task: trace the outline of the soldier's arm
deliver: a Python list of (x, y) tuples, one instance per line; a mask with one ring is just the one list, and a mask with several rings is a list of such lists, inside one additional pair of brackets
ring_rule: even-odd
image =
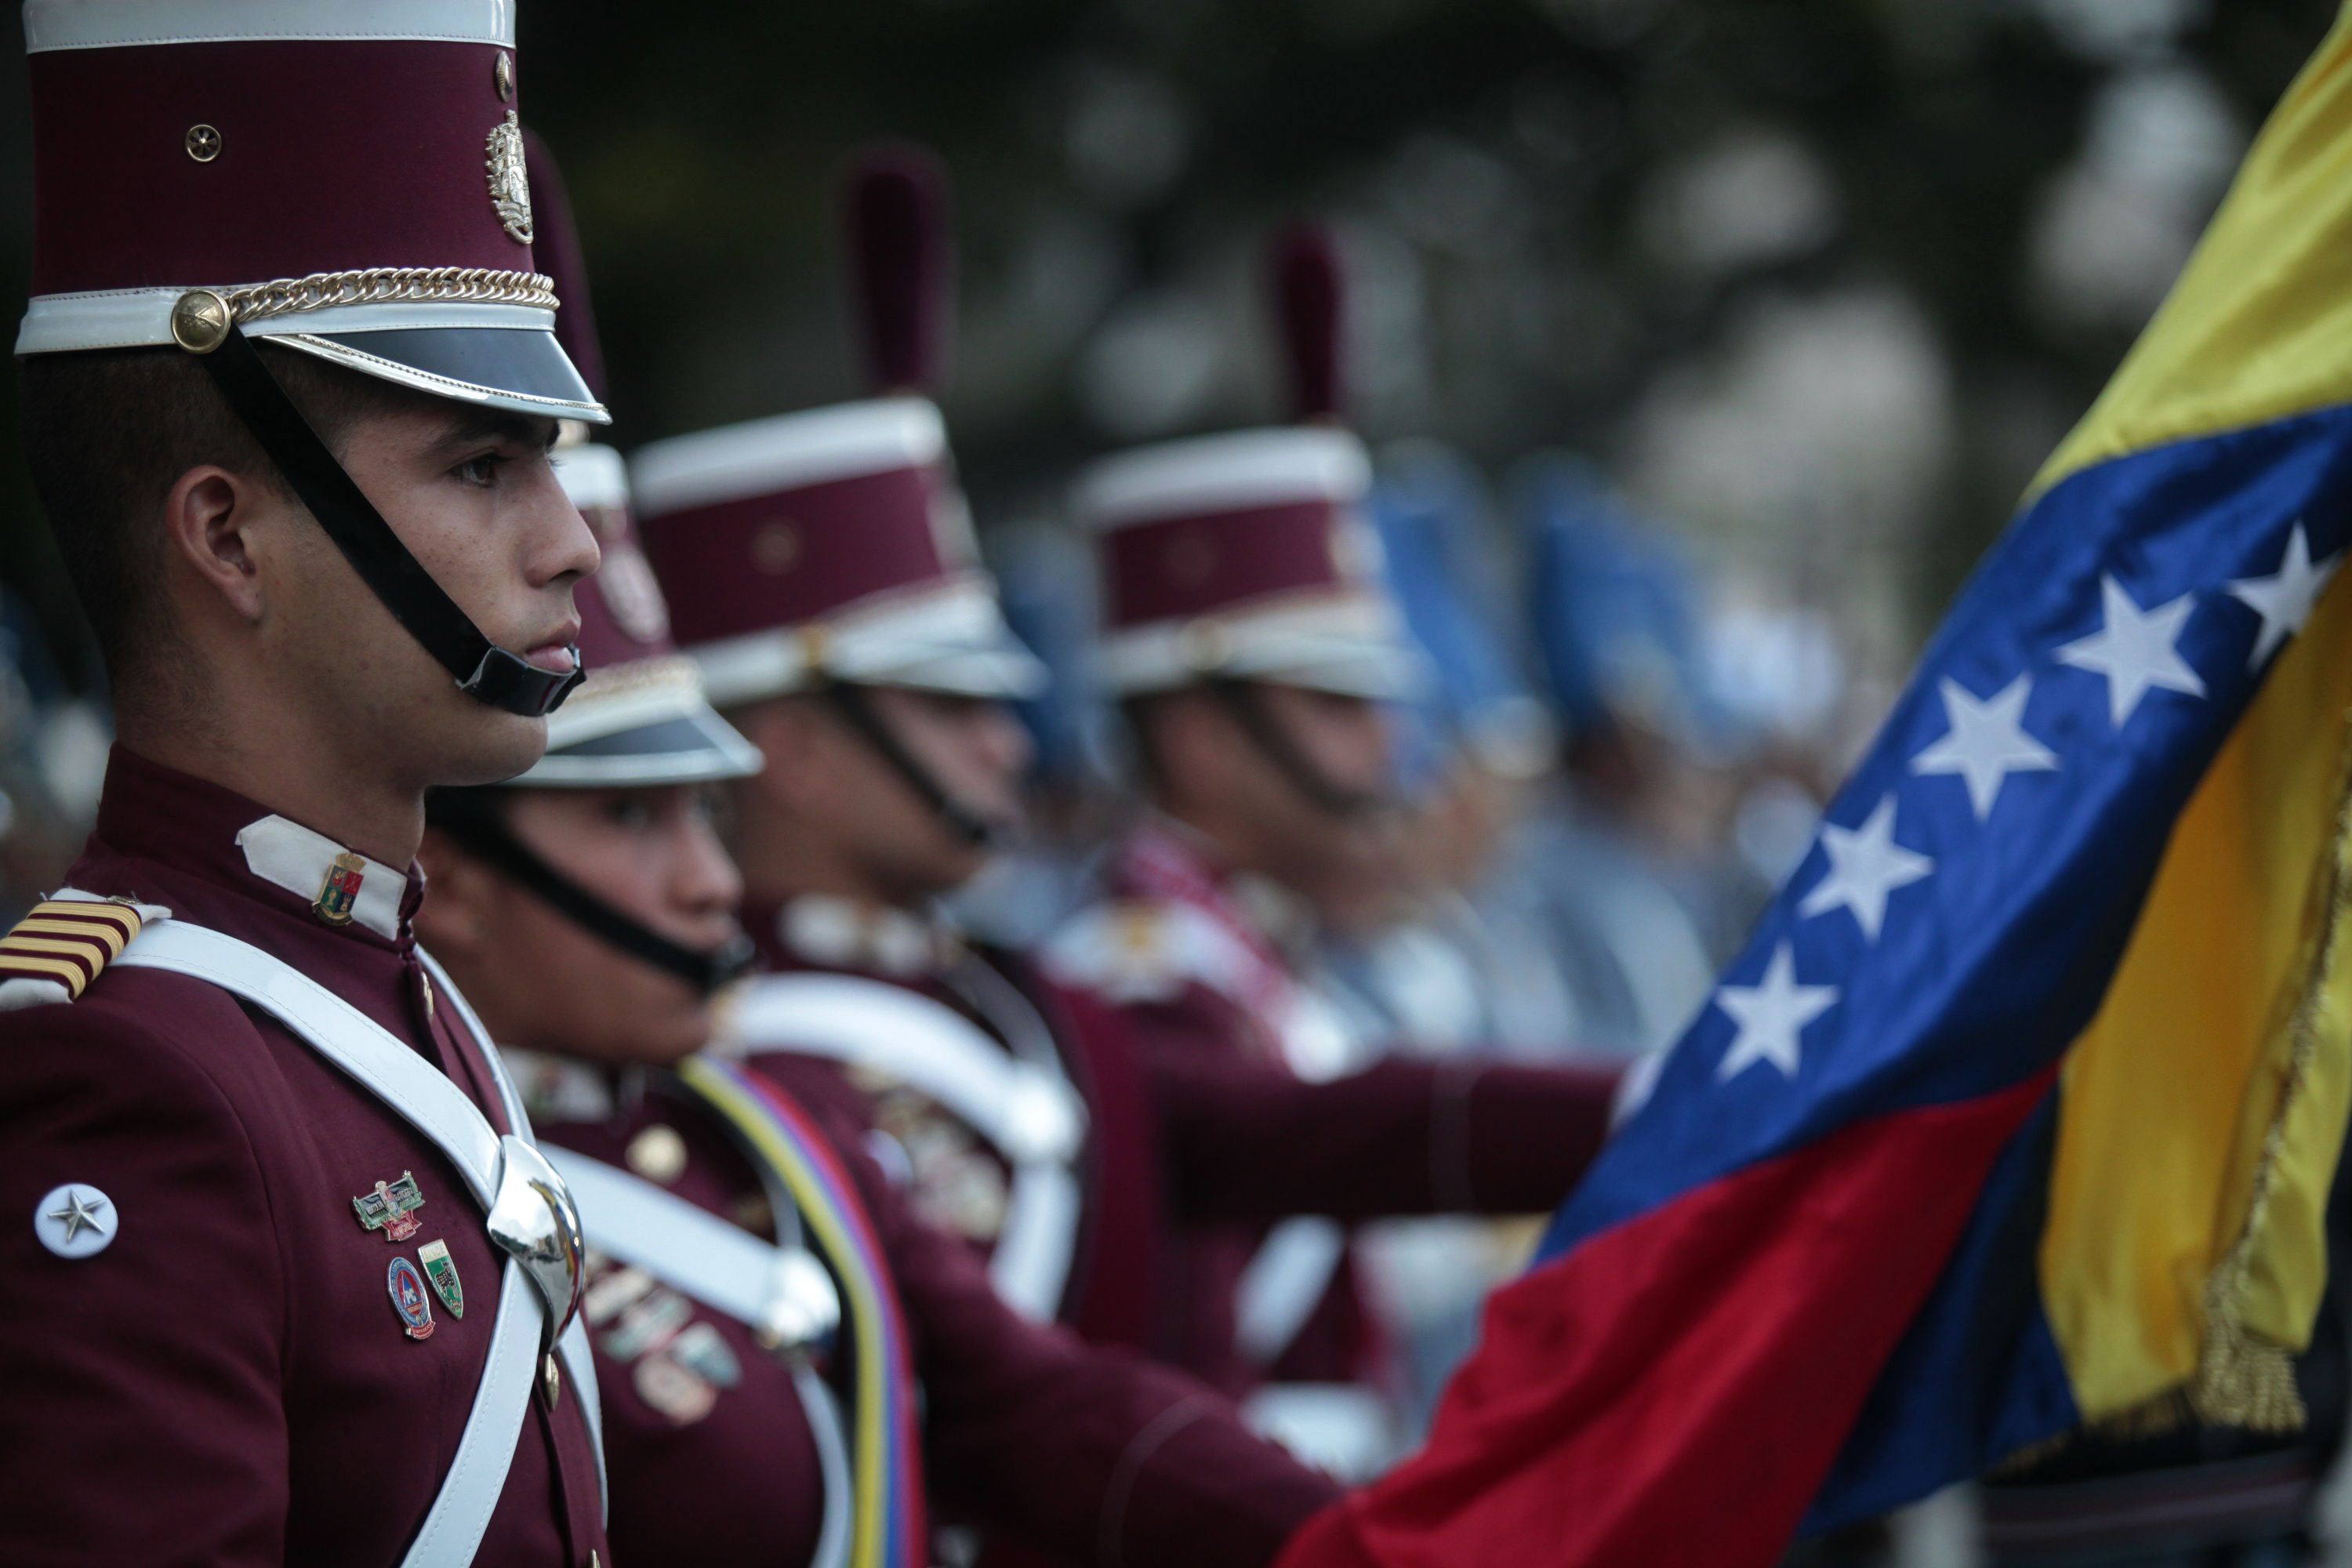
[(1129, 1017), (1158, 1116), (1175, 1201), (1188, 1220), (1258, 1222), (1305, 1213), (1352, 1219), (1433, 1213), (1519, 1214), (1549, 1211), (1566, 1196), (1606, 1141), (1614, 1072), (1457, 1059), (1436, 1063), (1391, 1058), (1341, 1079), (1312, 1084), (1235, 1045), (1239, 1024), (1224, 999), (1192, 986), (1182, 998), (1130, 1009)]
[(1121, 1352), (1087, 1346), (1063, 1330), (1027, 1323), (1001, 1303), (971, 1247), (918, 1221), (869, 1159), (854, 1125), (835, 1117), (827, 1129), (854, 1171), (875, 1217), (910, 1321), (925, 1396), (925, 1438), (931, 1489), (944, 1501), (1065, 1562), (1152, 1568), (1213, 1563), (1223, 1568), (1253, 1568), (1270, 1560), (1303, 1521), (1338, 1496), (1337, 1486), (1245, 1430), (1229, 1403), (1182, 1374)]
[[(245, 1129), (214, 1081), (156, 1032), (89, 1000), (0, 1014), (0, 1562), (16, 1565), (195, 1563), (231, 1568), (282, 1562), (288, 1506), (288, 1437), (282, 1401), (283, 1268), (258, 1168)], [(81, 1258), (56, 1256), (36, 1234), (45, 1194), (68, 1182), (106, 1194), (99, 1218), (118, 1227), (104, 1249)]]

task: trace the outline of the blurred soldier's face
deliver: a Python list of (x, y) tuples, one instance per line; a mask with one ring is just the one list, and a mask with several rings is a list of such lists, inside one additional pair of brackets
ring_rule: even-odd
[[(438, 832), (428, 832), (422, 853), (433, 890), (417, 917), (421, 938), (448, 968), (499, 1043), (616, 1064), (669, 1065), (705, 1044), (711, 1035), (711, 1002), (678, 977), (613, 948)], [(565, 878), (656, 932), (694, 951), (715, 952), (732, 937), (741, 882), (711, 828), (705, 788), (678, 785), (647, 789), (518, 790), (508, 806), (508, 826), (518, 838)]]
[[(767, 758), (763, 773), (738, 785), (741, 834), (753, 885), (765, 893), (824, 889), (895, 904), (911, 903), (959, 887), (983, 869), (992, 851), (958, 837), (875, 747), (820, 700), (802, 695), (761, 705), (740, 718), (740, 726)], [(1021, 821), (1020, 786), (1032, 755), (1026, 734), (1008, 708), (993, 700), (898, 688), (870, 688), (866, 694), (877, 719), (950, 798), (990, 825), (1009, 830)]]
[[(240, 479), (227, 599), (259, 642), (258, 661), (295, 686), (304, 710), (348, 739), (343, 743), (403, 785), (493, 782), (525, 769), (544, 748), (545, 721), (501, 712), (469, 698), (375, 598), (303, 508), (268, 487)], [(593, 535), (564, 496), (545, 457), (553, 422), (427, 399), (358, 416), (341, 442), (343, 466), (423, 566), (491, 640), (550, 671), (570, 668), (566, 646), (578, 633), (572, 588), (599, 560)]]
[[(1365, 900), (1365, 888), (1384, 888), (1394, 879), (1395, 821), (1390, 813), (1341, 815), (1311, 799), (1250, 735), (1229, 709), (1205, 691), (1188, 691), (1167, 700), (1155, 716), (1153, 743), (1164, 807), (1206, 833), (1238, 865), (1271, 876), (1328, 909), (1353, 908)], [(1279, 730), (1299, 760), (1330, 788), (1353, 796), (1381, 797), (1391, 788), (1391, 741), (1387, 715), (1368, 699), (1267, 683), (1255, 693), (1268, 724)]]

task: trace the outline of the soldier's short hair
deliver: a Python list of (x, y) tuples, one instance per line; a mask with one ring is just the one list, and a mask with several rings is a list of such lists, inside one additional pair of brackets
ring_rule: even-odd
[[(193, 468), (210, 463), (257, 479), (285, 495), (285, 482), (193, 356), (174, 348), (142, 348), (26, 356), (21, 363), (21, 429), (31, 476), (68, 571), (118, 686), (142, 650), (170, 642), (170, 611), (163, 594), (165, 537), (159, 521), (160, 506), (180, 477)], [(415, 395), (300, 353), (263, 342), (258, 348), (281, 384), (330, 447), (335, 448), (362, 414), (410, 403)]]

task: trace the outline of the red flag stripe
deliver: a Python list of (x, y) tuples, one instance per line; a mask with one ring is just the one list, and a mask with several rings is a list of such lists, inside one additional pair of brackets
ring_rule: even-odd
[(1863, 1121), (1781, 1158), (1741, 1170), (1585, 1243), (1495, 1295), (1478, 1350), (1448, 1388), (1426, 1449), (1389, 1476), (1315, 1518), (1278, 1559), (1277, 1568), (1464, 1568), (1496, 1563), (1619, 1568), (1706, 1563), (1711, 1568), (1771, 1568), (1803, 1518), (1880, 1370), (1946, 1264), (1996, 1156), (2050, 1088), (2049, 1072), (1994, 1095)]

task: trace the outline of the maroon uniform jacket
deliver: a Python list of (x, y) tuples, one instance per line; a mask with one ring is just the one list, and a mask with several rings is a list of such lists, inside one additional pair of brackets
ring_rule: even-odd
[[(431, 1142), (292, 1035), (207, 983), (155, 970), (114, 966), (77, 999), (0, 1015), (0, 1563), (15, 1564), (301, 1564), (356, 1568), (398, 1563), (435, 1498), (471, 1408), (497, 1313), (503, 1263), (461, 1178)], [(69, 876), (74, 888), (169, 907), (174, 916), (251, 942), (328, 986), (442, 1068), (503, 1131), (502, 1113), (479, 1051), (446, 1005), (434, 1005), (408, 926), (422, 879), (367, 861), (350, 924), (323, 924), (311, 907), (336, 850), (233, 793), (116, 749), (92, 840)], [(575, 1393), (563, 1388), (551, 1410), (535, 1394), (478, 1563), (577, 1565), (607, 1558), (593, 1444)], [(77, 1259), (54, 1255), (37, 1238), (33, 1215), (44, 1194), (67, 1182), (102, 1189), (119, 1228), (106, 1249)], [(463, 1317), (434, 1300), (431, 1336), (412, 1339), (387, 1290), (391, 1261), (442, 1240), (463, 1288)], [(423, 1199), (407, 1240), (362, 1227), (352, 1200), (408, 1173)], [(241, 832), (279, 879), (256, 874)]]
[[(892, 924), (901, 942), (860, 944), (870, 951), (818, 955), (789, 940), (785, 912), (770, 904), (746, 910), (745, 922), (767, 972), (838, 973), (907, 989), (957, 1012), (1003, 1044), (1006, 1006), (1024, 1007), (1048, 1034), (1062, 1069), (1084, 1103), (1087, 1131), (1075, 1163), (1084, 1200), (1058, 1318), (1093, 1342), (1157, 1350), (1160, 1257), (1165, 1224), (1159, 1135), (1146, 1085), (1121, 1019), (1086, 994), (1054, 985), (1019, 954), (992, 946), (965, 946), (945, 932), (897, 911), (868, 911)], [(903, 1097), (929, 1110), (929, 1101), (881, 1088), (875, 1076), (810, 1058), (782, 1056), (777, 1065), (836, 1111), (903, 1135), (894, 1119)], [(929, 1170), (898, 1171), (914, 1207), (934, 1224), (990, 1251), (994, 1228), (959, 1214), (951, 1196), (934, 1193)], [(974, 1138), (967, 1161), (987, 1165), (976, 1177), (1003, 1176), (1003, 1161)], [(979, 1005), (969, 977), (973, 967), (985, 967), (996, 995), (996, 1011)]]
[[(1247, 1043), (1258, 1027), (1227, 995), (1195, 983), (1180, 984), (1160, 1005), (1115, 1005), (1090, 988), (1057, 984), (1020, 955), (983, 947), (970, 953), (1019, 989), (1054, 1029), (1066, 1071), (1086, 1099), (1090, 1128), (1080, 1167), (1086, 1203), (1062, 1319), (1092, 1340), (1138, 1348), (1237, 1394), (1260, 1375), (1234, 1347), (1233, 1289), (1256, 1240), (1271, 1222), (1303, 1213), (1345, 1220), (1444, 1212), (1533, 1213), (1557, 1206), (1605, 1138), (1612, 1079), (1607, 1074), (1486, 1064), (1386, 1061), (1333, 1082), (1309, 1083)], [(787, 942), (782, 910), (751, 907), (745, 924), (774, 970), (825, 968)], [(886, 974), (866, 963), (843, 971), (907, 986), (991, 1025), (938, 970)], [(835, 1101), (858, 1094), (840, 1068), (811, 1061), (804, 1068)]]
[[(995, 1297), (979, 1256), (966, 1244), (913, 1218), (904, 1197), (864, 1152), (865, 1127), (838, 1108), (838, 1081), (824, 1064), (786, 1058), (767, 1063), (772, 1079), (812, 1108), (856, 1178), (906, 1311), (922, 1395), (926, 1473), (931, 1497), (959, 1513), (1051, 1552), (1057, 1561), (1140, 1568), (1263, 1563), (1337, 1489), (1243, 1430), (1226, 1403), (1183, 1376), (1018, 1318)], [(810, 1560), (823, 1512), (823, 1482), (812, 1436), (786, 1369), (740, 1322), (600, 1262), (585, 1309), (598, 1355), (613, 1489), (612, 1534), (624, 1568), (770, 1568)], [(541, 1058), (517, 1063), (541, 1137), (654, 1179), (677, 1195), (773, 1239), (761, 1184), (714, 1117), (659, 1075), (625, 1075), (617, 1089), (593, 1068)], [(658, 1161), (645, 1158), (643, 1139), (656, 1127), (676, 1134)]]
[(1328, 1079), (1308, 1079), (1291, 1065), (1283, 1037), (1298, 987), (1286, 961), (1234, 902), (1197, 845), (1170, 827), (1149, 827), (1125, 847), (1109, 873), (1112, 901), (1083, 916), (1048, 945), (1048, 968), (1118, 1018), (1153, 1106), (1171, 1229), (1160, 1250), (1159, 1354), (1235, 1395), (1269, 1374), (1344, 1382), (1361, 1374), (1360, 1310), (1346, 1273), (1284, 1361), (1272, 1370), (1251, 1362), (1235, 1342), (1235, 1294), (1244, 1272), (1274, 1221), (1298, 1215), (1348, 1221), (1440, 1213), (1505, 1215), (1548, 1213), (1563, 1200), (1607, 1138), (1614, 1074), (1459, 1058), (1439, 1062), (1383, 1058)]

